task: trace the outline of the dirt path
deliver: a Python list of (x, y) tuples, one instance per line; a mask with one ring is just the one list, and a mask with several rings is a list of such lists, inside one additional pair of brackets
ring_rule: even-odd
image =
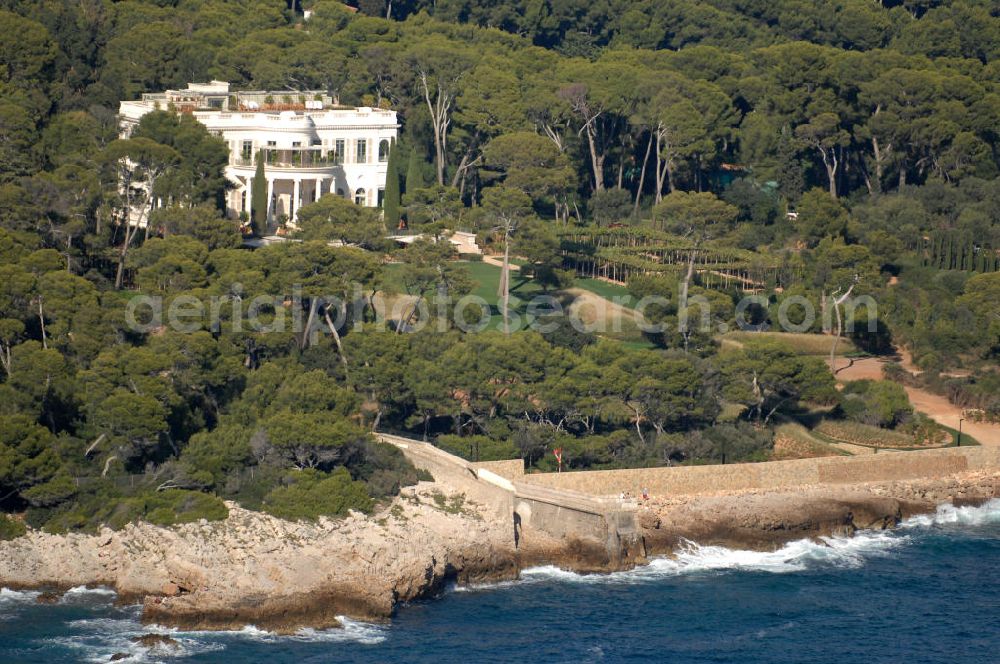
[[(947, 398), (916, 387), (904, 386), (909, 398), (915, 409), (926, 414), (938, 423), (957, 429), (962, 415), (962, 408), (949, 402)], [(836, 376), (839, 381), (849, 381), (867, 379), (878, 380), (882, 378), (882, 367), (886, 361), (879, 358), (871, 358), (855, 359), (852, 364), (845, 358), (838, 358)], [(963, 433), (967, 433), (984, 445), (1000, 445), (1000, 425), (996, 424), (971, 422), (967, 420), (962, 423)], [(903, 353), (903, 358), (909, 358), (908, 353)]]
[(564, 292), (574, 297), (568, 308), (569, 313), (578, 317), (587, 325), (596, 324), (605, 329), (608, 323), (612, 323), (617, 319), (628, 319), (635, 320), (636, 312), (632, 309), (628, 308), (581, 288), (573, 287), (565, 290)]
[[(496, 256), (487, 255), (483, 255), (482, 262), (499, 267), (503, 267), (503, 261), (502, 257)], [(513, 271), (515, 270), (519, 271), (521, 266), (512, 262), (510, 265), (510, 269)]]
[(855, 456), (875, 454), (874, 448), (872, 448), (865, 446), (848, 443), (838, 442), (829, 444), (833, 447), (845, 451)]

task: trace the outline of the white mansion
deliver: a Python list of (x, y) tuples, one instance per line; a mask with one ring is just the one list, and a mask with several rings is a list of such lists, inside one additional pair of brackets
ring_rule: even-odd
[(265, 157), (269, 228), (284, 220), (294, 223), (298, 209), (330, 192), (346, 197), (361, 205), (381, 206), (386, 177), (389, 149), (397, 134), (398, 124), (394, 111), (365, 107), (345, 107), (321, 91), (296, 92), (278, 91), (231, 92), (227, 82), (213, 81), (207, 84), (189, 84), (187, 89), (144, 94), (141, 100), (120, 102), (121, 134), (128, 136), (144, 114), (159, 109), (191, 114), (212, 133), (223, 138), (229, 146), (230, 158), (225, 173), (234, 186), (227, 194), (227, 207), (231, 216), (250, 215), (257, 155), (262, 151)]

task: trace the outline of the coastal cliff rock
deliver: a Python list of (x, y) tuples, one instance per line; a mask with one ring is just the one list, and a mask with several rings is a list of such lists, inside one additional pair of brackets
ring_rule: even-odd
[(406, 489), (386, 510), (371, 517), (353, 515), (342, 520), (321, 519), (318, 523), (288, 522), (232, 504), (226, 521), (189, 524), (167, 529), (144, 523), (130, 525), (118, 532), (107, 530), (95, 535), (52, 535), (36, 531), (12, 541), (0, 543), (0, 585), (13, 587), (72, 586), (98, 583), (112, 587), (125, 599), (144, 599), (143, 620), (184, 628), (219, 629), (253, 624), (274, 631), (292, 631), (304, 626), (320, 628), (336, 626), (338, 614), (365, 619), (388, 619), (397, 603), (439, 593), (447, 581), (480, 582), (515, 578), (518, 570), (509, 524), (501, 523), (469, 501), (461, 510), (440, 508), (441, 486), (424, 484)]
[(656, 499), (646, 502), (637, 514), (637, 527), (618, 560), (611, 560), (607, 543), (586, 537), (554, 537), (530, 528), (520, 530), (520, 543), (515, 548), (513, 523), (492, 505), (478, 504), (435, 482), (408, 488), (381, 512), (370, 517), (356, 514), (342, 520), (320, 519), (317, 523), (285, 521), (231, 504), (227, 520), (162, 528), (144, 523), (91, 535), (52, 535), (36, 531), (0, 545), (0, 585), (16, 588), (65, 588), (82, 585), (106, 585), (116, 589), (124, 601), (143, 601), (143, 621), (188, 629), (238, 629), (248, 624), (277, 633), (338, 626), (338, 615), (368, 620), (387, 620), (399, 603), (438, 595), (449, 582), (480, 583), (514, 579), (522, 568), (549, 564), (580, 572), (603, 572), (630, 567), (655, 554), (671, 554), (687, 541), (743, 549), (774, 550), (792, 540), (829, 535), (851, 536), (855, 530), (890, 528), (911, 515), (932, 511), (939, 503), (975, 504), (1000, 495), (1000, 473), (968, 473), (950, 478), (846, 485), (808, 486), (782, 490), (756, 490)]

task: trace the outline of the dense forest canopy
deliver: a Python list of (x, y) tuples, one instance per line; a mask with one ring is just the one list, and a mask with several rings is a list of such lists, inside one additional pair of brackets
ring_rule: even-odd
[[(869, 426), (918, 430), (924, 425), (890, 387), (862, 385), (839, 394), (823, 361), (765, 339), (722, 348), (713, 333), (678, 327), (688, 295), (713, 303), (713, 329), (736, 326), (735, 302), (751, 287), (763, 299), (750, 316), (760, 326), (776, 325), (780, 294), (824, 303), (833, 294), (869, 295), (880, 304), (872, 326), (852, 339), (861, 351), (884, 352), (906, 344), (931, 381), (959, 403), (1000, 414), (996, 361), (1000, 351), (1000, 9), (991, 0), (668, 0), (264, 2), (257, 0), (0, 0), (0, 432), (0, 509), (24, 512), (31, 524), (66, 530), (144, 518), (161, 523), (224, 514), (220, 496), (293, 518), (363, 509), (418, 478), (413, 468), (369, 438), (376, 426), (435, 438), (440, 446), (473, 458), (521, 457), (546, 470), (558, 446), (571, 468), (767, 458), (776, 423), (814, 406)], [(343, 103), (394, 108), (403, 126), (392, 154), (385, 215), (329, 196), (301, 209), (300, 243), (243, 250), (237, 223), (222, 216), (226, 147), (189, 116), (151, 112), (128, 139), (118, 138), (118, 101), (213, 78), (239, 89), (326, 90)], [(445, 245), (422, 241), (398, 250), (383, 239), (399, 218), (430, 237), (455, 227), (476, 230), (486, 247), (522, 258), (522, 284), (562, 293), (577, 274), (615, 278), (636, 299), (655, 293), (670, 301), (649, 315), (674, 330), (622, 342), (555, 323), (548, 332), (462, 334), (450, 322), (443, 333), (400, 334), (373, 327), (373, 293), (424, 297), (475, 293), (477, 282)], [(128, 301), (135, 294), (162, 296), (165, 308), (186, 298), (274, 296), (258, 309), (276, 321), (292, 308), (325, 333), (266, 332), (236, 325), (248, 312), (224, 308), (224, 325), (196, 324), (193, 333), (129, 323)], [(362, 285), (367, 306), (353, 319), (332, 297), (349, 298)], [(122, 222), (136, 213), (150, 222), (143, 230)], [(170, 203), (157, 209), (143, 190)], [(937, 376), (960, 366), (963, 377)]]

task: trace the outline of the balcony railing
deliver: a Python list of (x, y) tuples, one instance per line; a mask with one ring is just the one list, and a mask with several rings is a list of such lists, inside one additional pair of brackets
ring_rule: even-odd
[[(264, 150), (265, 165), (280, 168), (321, 167), (338, 165), (343, 163), (343, 159), (332, 150), (327, 151), (317, 148), (303, 148), (299, 149), (268, 149)], [(256, 166), (257, 159), (256, 155), (248, 155), (244, 153), (234, 158), (233, 163), (238, 166)]]

